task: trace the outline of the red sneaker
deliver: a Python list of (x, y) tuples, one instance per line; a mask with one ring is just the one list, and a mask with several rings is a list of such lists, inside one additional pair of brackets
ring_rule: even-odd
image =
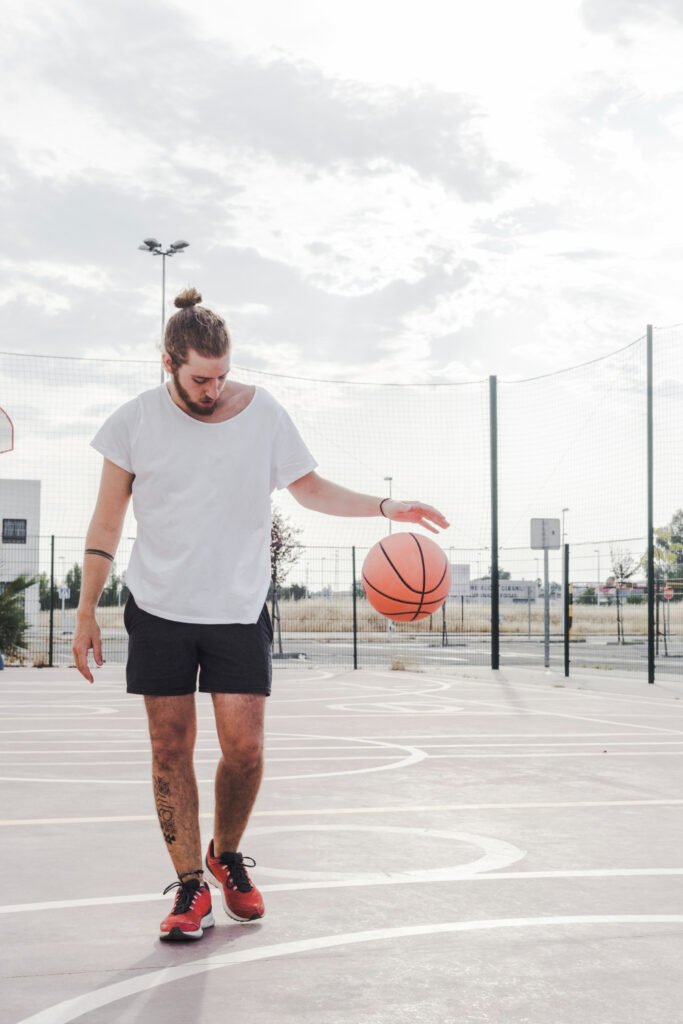
[[(244, 859), (242, 853), (228, 853), (215, 857), (213, 838), (209, 845), (205, 860), (211, 884), (221, 887), (223, 904), (226, 914), (234, 920), (244, 923), (260, 919), (264, 915), (265, 909), (261, 894), (252, 883), (245, 868)], [(255, 861), (249, 857), (250, 866), (255, 866)]]
[(173, 909), (160, 925), (160, 939), (171, 940), (201, 939), (204, 929), (214, 925), (214, 919), (212, 914), (210, 889), (206, 883), (201, 883), (196, 879), (190, 879), (185, 882), (175, 881), (164, 890), (164, 895), (174, 888), (178, 888)]

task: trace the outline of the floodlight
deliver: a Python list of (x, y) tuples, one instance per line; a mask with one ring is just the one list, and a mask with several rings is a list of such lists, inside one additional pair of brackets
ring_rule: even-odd
[[(142, 245), (137, 246), (139, 250), (145, 251), (162, 257), (162, 292), (161, 315), (161, 332), (162, 346), (164, 342), (165, 322), (165, 276), (165, 262), (167, 257), (171, 257), (190, 245), (190, 243), (181, 239), (174, 242), (168, 248), (164, 249), (161, 242), (154, 237), (144, 238)], [(165, 381), (163, 365), (161, 371), (161, 383)]]

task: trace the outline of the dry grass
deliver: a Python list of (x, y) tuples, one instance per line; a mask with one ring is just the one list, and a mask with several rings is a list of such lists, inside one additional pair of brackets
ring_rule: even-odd
[[(348, 632), (352, 630), (353, 614), (351, 597), (315, 598), (296, 601), (283, 601), (280, 606), (282, 631), (288, 632)], [(449, 633), (490, 633), (490, 609), (487, 603), (465, 602), (464, 609), (457, 600), (447, 605), (447, 629)], [(579, 637), (591, 634), (616, 634), (616, 606), (595, 606), (574, 604), (573, 609), (573, 637)], [(529, 628), (528, 605), (501, 604), (501, 634), (526, 635)], [(387, 621), (374, 610), (364, 598), (357, 601), (357, 621), (359, 633), (376, 633), (386, 631)], [(647, 634), (647, 605), (625, 605), (621, 608), (625, 634)], [(395, 633), (421, 634), (426, 633), (440, 634), (442, 629), (442, 611), (418, 622), (394, 624)], [(103, 630), (123, 631), (123, 608), (98, 608), (98, 620)], [(544, 627), (543, 602), (531, 606), (531, 634), (542, 634)], [(551, 605), (550, 624), (552, 633), (562, 633), (562, 609), (557, 602)], [(49, 612), (40, 612), (40, 630), (48, 630)], [(60, 609), (55, 614), (55, 632), (62, 630)], [(683, 605), (675, 605), (672, 609), (672, 627), (675, 614), (678, 619)], [(66, 619), (73, 625), (75, 613), (67, 610)]]
[[(281, 602), (282, 630), (289, 632), (309, 632), (348, 631), (352, 628), (352, 603), (350, 598), (313, 598), (309, 600)], [(465, 602), (463, 609), (457, 601), (448, 605), (445, 613), (448, 633), (490, 633), (490, 609), (487, 603)], [(616, 634), (616, 606), (573, 605), (573, 636), (578, 637), (589, 634)], [(526, 635), (529, 629), (529, 614), (527, 605), (501, 604), (501, 634)], [(625, 633), (647, 635), (647, 605), (623, 605), (621, 610)], [(362, 633), (386, 630), (386, 621), (364, 599), (357, 602), (358, 631)], [(442, 611), (420, 622), (394, 624), (395, 633), (440, 633), (442, 629)], [(541, 634), (544, 629), (544, 605), (540, 602), (531, 606), (531, 634)], [(563, 628), (562, 610), (559, 604), (552, 603), (550, 615), (551, 632), (561, 633)]]

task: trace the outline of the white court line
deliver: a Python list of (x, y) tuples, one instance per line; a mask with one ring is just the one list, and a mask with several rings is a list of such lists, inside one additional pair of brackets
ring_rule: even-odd
[[(46, 733), (51, 734), (58, 733), (60, 736), (70, 732), (78, 733), (78, 737), (82, 736), (83, 730), (83, 725), (70, 729), (62, 727), (54, 729), (43, 728), (35, 729), (22, 729), (0, 730), (0, 735), (4, 735), (15, 736), (21, 734), (27, 734)], [(146, 728), (133, 729), (126, 727), (110, 726), (107, 722), (107, 731), (103, 734), (107, 739), (110, 733), (118, 732), (125, 733), (127, 737), (132, 733), (138, 732), (143, 733), (148, 736), (150, 731)], [(92, 742), (92, 735), (87, 739), (75, 739), (53, 740), (53, 742)], [(117, 717), (116, 721), (134, 721), (140, 723), (145, 720), (140, 717), (132, 719), (124, 719)], [(207, 729), (198, 731), (211, 731)]]
[[(391, 763), (368, 767), (325, 772), (308, 772), (301, 774), (278, 776), (267, 775), (263, 781), (303, 780), (364, 774), (385, 771), (391, 771), (411, 766), (427, 758), (426, 752), (405, 744), (390, 743), (353, 737), (333, 736), (322, 734), (288, 734), (289, 739), (297, 736), (307, 738), (341, 740), (353, 744), (365, 744), (373, 749), (394, 750), (399, 760), (392, 760)], [(72, 778), (0, 776), (0, 781), (11, 782), (31, 782), (69, 784), (125, 784), (149, 785), (148, 779), (122, 779), (102, 778), (98, 779)], [(198, 779), (198, 783), (214, 783), (214, 778)], [(82, 765), (91, 769), (98, 766), (94, 764)], [(406, 753), (404, 757), (400, 759), (400, 753)]]
[(451, 922), (378, 929), (362, 932), (331, 935), (253, 948), (227, 954), (218, 954), (190, 964), (156, 970), (61, 1002), (22, 1020), (17, 1024), (68, 1024), (77, 1017), (126, 997), (158, 987), (167, 983), (225, 967), (284, 956), (298, 957), (314, 950), (329, 949), (371, 942), (388, 941), (425, 936), (503, 929), (517, 929), (533, 927), (553, 928), (577, 926), (583, 928), (596, 925), (658, 925), (683, 923), (683, 915), (586, 915), (537, 918), (525, 918)]
[(417, 689), (403, 689), (394, 685), (393, 687), (387, 686), (380, 689), (378, 685), (372, 688), (376, 691), (362, 694), (346, 694), (342, 693), (341, 697), (331, 693), (324, 695), (308, 695), (290, 698), (277, 697), (277, 704), (311, 703), (342, 699), (349, 703), (357, 703), (362, 706), (365, 702), (375, 700), (379, 697), (387, 695), (397, 699), (413, 697), (432, 698), (436, 695), (442, 696), (444, 691), (452, 689), (451, 684), (427, 684)]
[[(73, 756), (84, 754), (104, 754), (103, 747), (89, 749), (40, 749), (36, 750), (14, 749), (0, 752), (0, 756), (12, 757), (17, 755), (38, 754), (66, 754)], [(305, 744), (289, 747), (269, 743), (266, 736), (266, 752), (278, 753), (300, 751), (304, 752), (321, 750), (326, 751), (352, 751), (356, 749), (347, 745), (325, 745), (315, 746)], [(118, 754), (147, 753), (151, 751), (149, 743), (145, 746), (126, 749), (117, 748), (105, 751), (111, 756)], [(195, 748), (195, 753), (220, 753), (220, 747), (217, 741), (213, 744), (204, 742), (199, 743)], [(366, 741), (364, 737), (353, 742), (360, 742)], [(123, 740), (113, 740), (117, 743), (126, 742)]]
[[(653, 693), (643, 692), (642, 694), (601, 692), (583, 688), (580, 678), (575, 677), (559, 684), (551, 682), (552, 676), (535, 684), (516, 681), (484, 679), (476, 680), (471, 676), (460, 679), (456, 678), (451, 681), (451, 685), (458, 688), (476, 690), (482, 685), (491, 688), (510, 687), (536, 696), (540, 699), (565, 701), (571, 699), (578, 701), (586, 697), (596, 700), (617, 701), (631, 701), (650, 707), (659, 707), (683, 711), (683, 705), (679, 703), (679, 708), (675, 707), (676, 695), (666, 699)], [(565, 689), (565, 694), (552, 694), (540, 688), (551, 684), (554, 689)], [(436, 681), (439, 677), (425, 677)]]
[[(505, 810), (578, 809), (620, 807), (663, 807), (683, 805), (683, 799), (673, 798), (669, 799), (639, 800), (567, 801), (500, 803), (423, 805), (336, 808), (313, 808), (278, 810), (257, 810), (252, 813), (252, 819), (258, 817), (324, 816), (368, 814), (399, 813), (403, 815), (430, 812), (456, 811), (473, 812), (487, 810)], [(115, 816), (67, 817), (34, 819), (0, 819), (0, 826), (27, 826), (61, 824), (79, 824), (120, 822), (157, 821), (157, 815), (122, 815)], [(213, 820), (214, 812), (200, 812), (199, 817)]]
[(251, 836), (290, 832), (366, 832), (383, 835), (417, 836), (421, 839), (446, 839), (477, 848), (482, 852), (475, 859), (441, 868), (430, 868), (422, 867), (412, 870), (369, 872), (359, 872), (339, 871), (325, 872), (309, 869), (288, 869), (261, 867), (261, 873), (265, 876), (297, 879), (305, 885), (320, 881), (327, 882), (344, 881), (351, 885), (379, 885), (408, 882), (449, 881), (500, 870), (520, 861), (526, 856), (526, 852), (513, 844), (488, 836), (450, 830), (428, 828), (421, 826), (403, 826), (354, 824), (290, 824), (257, 825), (250, 830)]
[(439, 754), (427, 755), (429, 760), (450, 759), (507, 759), (512, 760), (528, 758), (549, 758), (610, 757), (636, 757), (641, 756), (648, 757), (683, 756), (683, 751), (649, 749), (644, 751), (610, 749), (602, 751), (565, 751), (555, 752), (540, 750), (534, 752), (504, 753), (500, 754), (489, 752), (465, 754)]
[[(518, 712), (518, 717), (541, 717), (577, 721), (583, 721), (603, 725), (608, 725), (626, 728), (631, 727), (630, 723), (621, 721), (576, 715), (554, 711), (521, 707), (516, 709), (511, 708), (509, 704), (502, 704), (495, 701), (485, 700), (475, 700), (458, 697), (457, 702), (471, 707), (478, 706), (494, 709), (502, 710), (511, 715), (515, 709)], [(660, 733), (679, 735), (683, 735), (683, 731), (679, 729), (672, 729), (641, 724), (640, 728)], [(636, 722), (632, 728), (638, 727)]]
[[(625, 732), (603, 732), (599, 730), (593, 730), (589, 732), (560, 732), (554, 733), (549, 731), (538, 733), (512, 732), (504, 733), (500, 732), (469, 733), (464, 731), (453, 733), (428, 733), (412, 732), (393, 735), (369, 733), (364, 733), (363, 739), (377, 739), (387, 741), (398, 741), (409, 739), (413, 742), (425, 739), (431, 740), (444, 739), (461, 741), (465, 739), (490, 739), (495, 740), (514, 739), (518, 740), (527, 739), (546, 739), (550, 742), (572, 738), (579, 738), (584, 737), (588, 739), (598, 738), (607, 740), (622, 737), (631, 737), (639, 735), (633, 731)], [(424, 748), (438, 744), (428, 744), (421, 744)], [(658, 739), (654, 736), (653, 741)]]
[[(534, 881), (580, 879), (612, 879), (654, 877), (683, 877), (683, 868), (644, 869), (600, 869), (483, 873), (465, 873), (460, 877), (454, 874), (447, 879), (433, 878), (403, 878), (399, 876), (370, 880), (355, 878), (303, 881), (259, 885), (259, 891), (266, 894), (325, 890), (330, 889), (400, 885), (451, 884), (459, 882)], [(166, 893), (151, 893), (37, 902), (0, 906), (0, 916), (21, 913), (45, 913), (59, 910), (163, 901), (167, 899)]]
[[(99, 760), (91, 762), (75, 761), (45, 761), (23, 762), (14, 761), (0, 765), (4, 768), (18, 767), (75, 766), (80, 767), (97, 768), (105, 766), (151, 766), (151, 761), (151, 754), (146, 760), (121, 760), (107, 761)], [(335, 754), (329, 757), (323, 755), (298, 757), (266, 757), (266, 764), (299, 762), (346, 761), (355, 760), (364, 761), (395, 760), (396, 755), (388, 754), (383, 755), (371, 754), (347, 753), (349, 754)], [(220, 754), (218, 750), (213, 758), (194, 758), (192, 762), (196, 765), (205, 764), (216, 764)]]
[[(592, 741), (569, 743), (556, 743), (549, 741), (545, 743), (467, 744), (454, 744), (422, 745), (420, 749), (425, 750), (427, 759), (488, 758), (492, 759), (543, 756), (594, 756), (599, 751), (551, 751), (547, 747), (604, 747), (607, 741), (602, 740), (598, 743)], [(96, 768), (114, 766), (149, 766), (151, 762), (151, 751), (146, 759), (138, 760), (98, 760), (93, 762), (60, 760), (52, 761), (19, 761), (16, 756), (29, 752), (19, 751), (13, 753), (12, 761), (0, 762), (0, 767), (9, 768), (40, 767), (63, 767), (68, 766)], [(321, 754), (292, 757), (266, 756), (265, 760), (267, 765), (278, 763), (310, 763), (329, 761), (394, 761), (396, 754), (360, 754), (347, 747), (334, 749), (348, 751), (348, 753), (335, 753), (330, 756)], [(639, 751), (612, 749), (600, 753), (637, 755), (651, 753), (660, 755), (683, 753), (683, 751), (661, 751), (657, 748), (664, 746), (683, 746), (683, 740), (662, 740), (654, 738), (646, 741), (619, 741), (615, 746), (631, 748), (636, 746), (647, 747), (648, 751)], [(432, 746), (441, 749), (447, 747), (465, 751), (477, 748), (475, 753), (430, 753)], [(215, 764), (219, 753), (218, 749), (211, 758), (194, 757), (194, 765)], [(496, 753), (500, 748), (515, 749), (514, 754)], [(74, 753), (101, 753), (101, 751), (78, 751)], [(517, 748), (528, 748), (523, 752), (517, 752)], [(306, 750), (310, 748), (301, 747), (290, 749)], [(479, 748), (488, 748), (480, 753)], [(277, 748), (278, 755), (282, 748)]]
[[(511, 743), (470, 743), (466, 742), (452, 743), (423, 743), (419, 746), (425, 750), (449, 748), (465, 749), (478, 748), (509, 749), (523, 747), (530, 747), (541, 750), (546, 747), (569, 747), (602, 746), (615, 740), (617, 745), (629, 747), (638, 746), (674, 746), (683, 745), (683, 740), (674, 740), (662, 739), (658, 736), (643, 740), (624, 740), (616, 738), (615, 734), (606, 734), (598, 740), (591, 738), (585, 740), (571, 741), (567, 742), (561, 739), (556, 740), (551, 739), (538, 742), (528, 741), (523, 741)], [(616, 735), (632, 736), (632, 733)], [(599, 734), (588, 734), (592, 737)], [(25, 753), (23, 750), (15, 753)]]
[[(566, 742), (562, 740), (523, 741), (512, 743), (471, 743), (467, 742), (447, 743), (421, 743), (419, 748), (425, 751), (448, 749), (497, 749), (530, 748), (542, 750), (547, 747), (573, 747), (602, 746), (615, 740), (617, 746), (631, 747), (636, 746), (674, 746), (683, 745), (683, 740), (665, 740), (658, 737), (642, 740), (620, 740), (618, 736), (633, 736), (632, 732), (626, 734), (606, 734), (598, 740), (590, 739)], [(305, 745), (286, 747), (278, 745), (266, 746), (266, 758), (270, 761), (301, 760), (320, 760), (335, 759), (318, 757), (282, 758), (268, 755), (299, 751), (307, 754), (312, 751), (343, 751), (348, 753), (336, 755), (345, 760), (356, 755), (351, 752), (357, 749), (346, 746), (311, 746)], [(86, 750), (24, 750), (0, 751), (0, 757), (13, 758), (5, 763), (5, 767), (16, 766), (16, 756), (59, 754), (71, 756), (96, 754), (101, 756), (105, 752), (102, 748)], [(145, 747), (105, 751), (111, 756), (118, 754), (151, 754), (149, 745)], [(218, 744), (203, 748), (195, 748), (195, 753), (221, 754)], [(98, 761), (97, 764), (146, 764), (147, 761), (117, 761), (107, 762)], [(82, 765), (84, 762), (47, 762), (41, 761), (34, 764), (71, 764)], [(211, 763), (210, 759), (203, 761), (195, 756), (194, 763)], [(430, 753), (429, 757), (440, 756)], [(588, 734), (592, 737), (600, 734)], [(21, 762), (26, 766), (30, 762)]]
[(24, 722), (28, 719), (32, 721), (37, 720), (48, 719), (51, 721), (57, 721), (79, 719), (87, 719), (98, 718), (104, 716), (117, 714), (116, 709), (109, 707), (95, 707), (80, 713), (57, 714), (53, 713), (45, 714), (41, 713), (17, 715), (13, 715), (2, 712), (2, 718), (3, 722), (19, 721)]
[[(263, 782), (293, 780), (310, 780), (322, 778), (344, 776), (404, 768), (425, 760), (452, 759), (500, 759), (515, 760), (519, 759), (578, 758), (655, 757), (670, 757), (683, 756), (683, 751), (658, 750), (632, 751), (611, 750), (607, 751), (571, 751), (553, 752), (542, 750), (534, 752), (495, 754), (490, 752), (458, 754), (430, 755), (414, 747), (412, 754), (402, 760), (373, 767), (326, 772), (317, 772), (280, 776), (265, 775)], [(29, 782), (67, 784), (95, 784), (99, 785), (118, 784), (127, 784), (149, 785), (149, 779), (123, 779), (101, 778), (97, 779), (74, 777), (29, 777), (0, 775), (0, 782)], [(97, 762), (85, 765), (76, 762), (77, 767), (87, 767), (93, 770), (100, 766)], [(197, 779), (198, 784), (214, 784), (214, 777), (206, 779)], [(138, 762), (145, 765), (149, 762)], [(318, 759), (303, 759), (312, 761)]]

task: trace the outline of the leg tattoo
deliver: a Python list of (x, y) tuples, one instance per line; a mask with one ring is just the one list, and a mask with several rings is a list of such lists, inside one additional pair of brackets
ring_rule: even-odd
[(154, 793), (158, 816), (164, 839), (170, 847), (176, 840), (176, 828), (174, 807), (171, 801), (171, 790), (170, 785), (162, 776), (154, 775)]

